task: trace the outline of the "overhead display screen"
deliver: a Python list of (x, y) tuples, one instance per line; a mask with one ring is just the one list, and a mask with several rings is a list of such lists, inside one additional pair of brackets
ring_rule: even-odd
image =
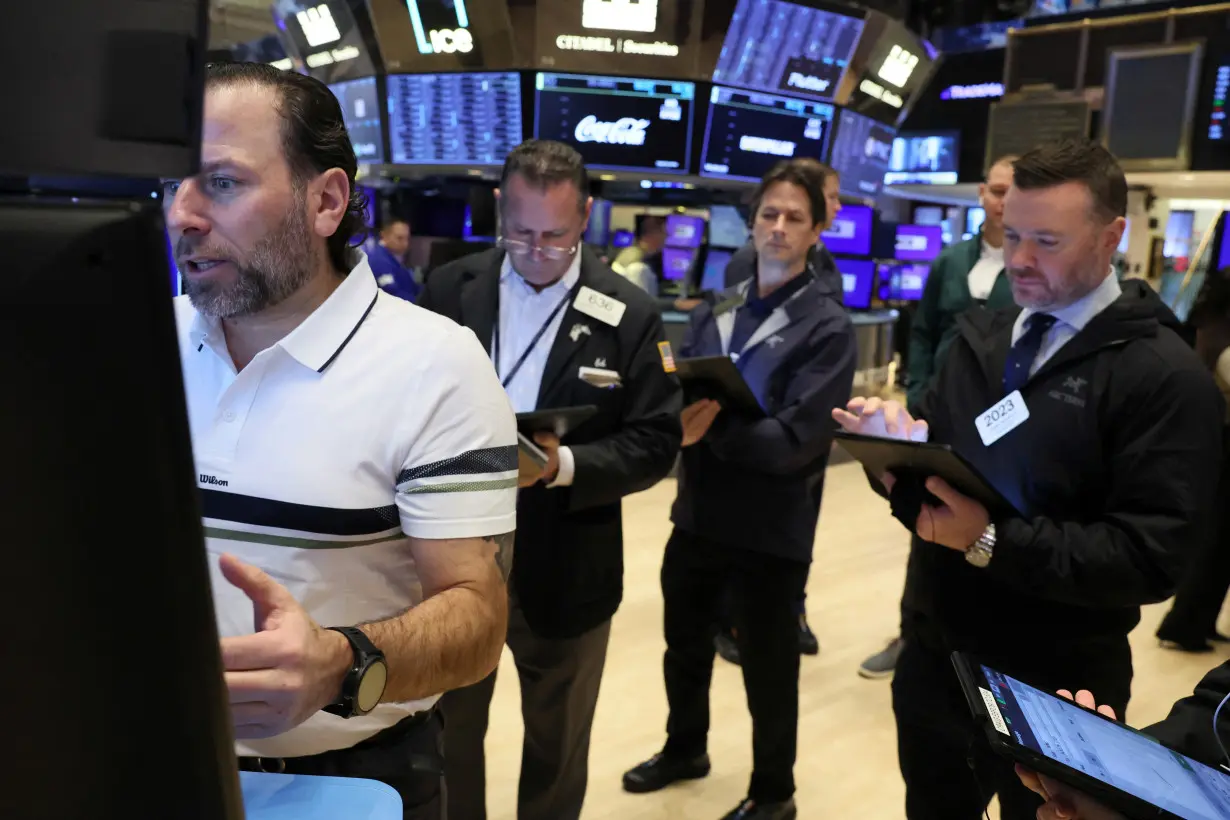
[(712, 88), (702, 156), (701, 176), (757, 181), (779, 161), (807, 157), (823, 160), (831, 131), (835, 108), (828, 104), (717, 86)]
[(512, 68), (516, 65), (511, 23), (507, 3), (483, 2), (476, 0), (366, 0), (386, 70), (390, 73)]
[(843, 109), (838, 118), (838, 126), (829, 163), (838, 173), (840, 178), (839, 192), (846, 195), (865, 198), (878, 196), (890, 160), (895, 130), (870, 118)]
[(328, 83), (375, 74), (376, 70), (367, 51), (348, 4), (343, 0), (276, 0), (271, 7), (274, 21), (282, 35), (281, 39), (291, 56), (305, 64), (310, 75)]
[(359, 164), (381, 164), (385, 162), (384, 143), (380, 117), (381, 108), (376, 77), (360, 79), (331, 84), (329, 88), (338, 100), (343, 114), (343, 120), (352, 143)]
[(768, 92), (785, 92), (827, 101), (832, 99), (857, 44), (863, 27), (863, 19), (778, 0), (739, 0), (724, 41), (713, 77), (713, 82)]
[(502, 165), (508, 153), (523, 140), (520, 77), (515, 72), (408, 75), (388, 75), (388, 105), (391, 161), (395, 164), (420, 165)]
[(686, 174), (691, 150), (692, 118), (695, 84), (690, 82), (546, 73), (539, 73), (536, 78), (535, 138), (561, 140), (577, 149), (591, 168), (610, 170)]
[(924, 134), (903, 134), (896, 137), (893, 142), (888, 171), (884, 178), (885, 184), (956, 184), (958, 180), (959, 148), (959, 134), (955, 132), (935, 132)]
[(535, 65), (539, 68), (662, 76), (694, 76), (699, 32), (692, 24), (694, 0), (536, 0)]

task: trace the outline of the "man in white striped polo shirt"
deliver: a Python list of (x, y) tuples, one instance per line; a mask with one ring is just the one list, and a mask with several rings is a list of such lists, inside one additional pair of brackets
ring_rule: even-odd
[(316, 80), (257, 64), (211, 66), (207, 81), (201, 172), (164, 186), (167, 221), (187, 295), (176, 302), (182, 362), (224, 664), (241, 766), (247, 769), (374, 778), (392, 785), (402, 796), (406, 819), (443, 817), (440, 723), (433, 707), (441, 692), (474, 683), (495, 669), (504, 640), (517, 478), (515, 419), (481, 345), (469, 330), (379, 291), (365, 258), (347, 245), (362, 219), (362, 198), (354, 193), (356, 162), (336, 99)]

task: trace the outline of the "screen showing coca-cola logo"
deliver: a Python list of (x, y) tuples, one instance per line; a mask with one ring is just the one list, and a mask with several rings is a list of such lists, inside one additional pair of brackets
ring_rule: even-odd
[(692, 108), (696, 86), (690, 82), (548, 73), (539, 73), (536, 78), (537, 95), (534, 133), (536, 138), (557, 140), (573, 146), (580, 152), (591, 169), (676, 174), (688, 173), (692, 134)]

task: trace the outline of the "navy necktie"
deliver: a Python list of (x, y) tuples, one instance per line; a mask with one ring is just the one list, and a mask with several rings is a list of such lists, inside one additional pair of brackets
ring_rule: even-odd
[(1004, 379), (1004, 387), (1005, 395), (1010, 394), (1026, 385), (1046, 333), (1056, 322), (1056, 317), (1043, 313), (1036, 313), (1027, 318), (1025, 322), (1025, 332), (1010, 349), (1005, 366)]

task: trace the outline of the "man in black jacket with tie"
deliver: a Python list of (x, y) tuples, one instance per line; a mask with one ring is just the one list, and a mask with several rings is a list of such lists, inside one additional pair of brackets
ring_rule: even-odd
[[(550, 458), (541, 476), (523, 477), (518, 506), (517, 555), (512, 574), (508, 642), (520, 676), (525, 733), (518, 801), (518, 820), (574, 820), (579, 816), (586, 788), (589, 739), (613, 615), (622, 597), (621, 497), (651, 487), (670, 472), (681, 444), (681, 395), (661, 320), (652, 298), (610, 270), (580, 245), (590, 211), (587, 174), (580, 154), (562, 143), (532, 140), (516, 148), (505, 161), (498, 198), (501, 218), (500, 248), (459, 260), (434, 272), (419, 303), (470, 328), (486, 346), (516, 412), (594, 405), (598, 413), (562, 439), (540, 433), (536, 440)], [(444, 697), (449, 820), (480, 820), (485, 817), (484, 738), (495, 676)], [(595, 386), (594, 371), (614, 386)]]

